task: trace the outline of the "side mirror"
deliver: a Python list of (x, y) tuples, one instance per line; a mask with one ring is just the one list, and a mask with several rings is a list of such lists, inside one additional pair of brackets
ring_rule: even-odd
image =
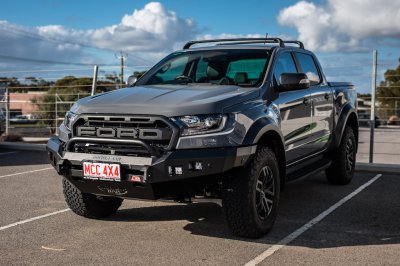
[(132, 75), (128, 77), (127, 82), (128, 87), (132, 87), (135, 86), (136, 82), (138, 81), (139, 77), (138, 75)]
[(310, 81), (305, 73), (282, 73), (280, 77), (280, 85), (277, 89), (282, 92), (286, 91), (290, 91), (306, 89), (310, 87)]

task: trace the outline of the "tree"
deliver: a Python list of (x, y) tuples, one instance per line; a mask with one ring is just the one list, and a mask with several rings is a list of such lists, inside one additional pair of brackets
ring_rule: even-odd
[(147, 70), (143, 71), (134, 71), (133, 74), (137, 76), (141, 76), (145, 74), (147, 71)]
[(26, 77), (25, 80), (32, 84), (21, 83), (17, 77), (0, 77), (0, 82), (6, 83), (9, 89), (10, 87), (10, 92), (14, 93), (17, 92), (21, 93), (25, 93), (29, 91), (46, 91), (50, 86), (54, 84), (55, 83), (51, 81), (47, 81), (41, 78), (37, 78), (32, 76), (30, 77)]
[(105, 76), (106, 80), (108, 80), (114, 83), (118, 84), (120, 83), (120, 79), (116, 73), (117, 72), (113, 72), (113, 74), (106, 74)]
[[(35, 98), (32, 102), (38, 106), (39, 115), (43, 124), (53, 128), (53, 131), (61, 123), (61, 119), (56, 121), (56, 112), (57, 114), (57, 118), (62, 118), (72, 105), (75, 102), (81, 98), (89, 96), (91, 94), (92, 78), (84, 77), (79, 78), (72, 76), (65, 76), (65, 77), (56, 81), (47, 91), (45, 95)], [(97, 92), (105, 92), (114, 89), (115, 85), (111, 82), (107, 81), (99, 81), (97, 87)]]
[(25, 80), (33, 84), (37, 84), (38, 83), (38, 79), (36, 77), (30, 76), (29, 77), (25, 77)]
[(21, 84), (19, 83), (18, 78), (14, 77), (0, 77), (0, 80), (3, 82), (8, 84), (8, 86), (16, 86)]
[(377, 98), (379, 103), (382, 108), (379, 113), (382, 117), (388, 118), (394, 115), (400, 118), (400, 65), (395, 69), (389, 69), (385, 72), (384, 76), (385, 80), (381, 82), (378, 88), (377, 93)]

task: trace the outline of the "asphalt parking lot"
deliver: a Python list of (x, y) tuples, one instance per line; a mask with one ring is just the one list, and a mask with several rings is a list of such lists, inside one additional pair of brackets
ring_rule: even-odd
[[(217, 204), (201, 203), (187, 205), (158, 202), (125, 201), (116, 215), (104, 220), (90, 220), (77, 216), (67, 209), (61, 190), (61, 179), (47, 163), (44, 152), (15, 151), (0, 149), (0, 265), (80, 265), (84, 264), (113, 265), (243, 265), (261, 261), (259, 265), (400, 265), (400, 175), (392, 175), (359, 171), (350, 185), (342, 187), (328, 185), (322, 173), (290, 184), (282, 195), (279, 216), (273, 231), (262, 239), (252, 240), (234, 237), (228, 229), (221, 210)], [(293, 239), (293, 232), (297, 232), (297, 238)]]

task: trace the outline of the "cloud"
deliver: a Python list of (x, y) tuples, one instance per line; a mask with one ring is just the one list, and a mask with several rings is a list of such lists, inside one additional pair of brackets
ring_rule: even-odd
[(175, 12), (166, 10), (161, 3), (156, 2), (152, 2), (145, 5), (143, 9), (135, 10), (131, 15), (124, 15), (120, 24), (98, 29), (91, 32), (90, 42), (102, 48), (114, 49), (118, 49), (130, 52), (139, 51), (144, 52), (171, 51), (175, 43), (185, 40), (192, 39), (199, 31), (193, 19), (185, 19), (178, 17)]
[(365, 50), (368, 43), (374, 43), (379, 42), (381, 38), (400, 38), (400, 1), (380, 0), (379, 3), (373, 0), (329, 0), (324, 4), (316, 4), (306, 1), (300, 1), (293, 5), (281, 10), (278, 16), (278, 22), (282, 25), (296, 28), (299, 34), (298, 38), (311, 50), (328, 51), (360, 51)]
[(47, 39), (44, 35), (40, 34), (40, 31), (34, 28), (33, 29), (27, 28), (10, 23), (6, 21), (0, 21), (0, 31), (2, 37), (0, 43), (0, 54), (3, 55), (21, 58), (31, 58), (55, 60), (60, 61), (68, 59), (75, 59), (81, 56), (81, 50), (79, 46), (63, 42), (57, 42), (52, 39)]
[(110, 53), (121, 51), (131, 54), (129, 61), (135, 64), (148, 64), (160, 59), (161, 55), (172, 51), (176, 44), (194, 38), (201, 32), (192, 18), (185, 19), (180, 17), (173, 11), (166, 10), (160, 2), (150, 2), (141, 9), (135, 9), (132, 14), (125, 14), (121, 19), (120, 23), (97, 29), (81, 30), (67, 28), (61, 25), (48, 25), (33, 27), (26, 27), (13, 24), (7, 21), (0, 21), (0, 32), (2, 37), (0, 41), (0, 54), (21, 58), (42, 59), (57, 61), (82, 62), (93, 61), (93, 52), (88, 52), (86, 48), (102, 49)]

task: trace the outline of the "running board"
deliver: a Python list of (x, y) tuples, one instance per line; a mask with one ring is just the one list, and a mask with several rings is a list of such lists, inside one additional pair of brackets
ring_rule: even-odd
[(288, 168), (289, 172), (286, 177), (287, 182), (288, 181), (293, 181), (301, 178), (305, 178), (318, 173), (328, 168), (331, 164), (331, 160), (324, 158), (324, 159), (313, 163), (303, 168), (297, 169), (290, 171)]
[(162, 198), (155, 200), (159, 202), (172, 203), (181, 203), (185, 204), (202, 203), (213, 203), (219, 205), (221, 208), (222, 206), (222, 200), (218, 198), (199, 197), (192, 197), (183, 199), (177, 201), (176, 199), (168, 198)]

